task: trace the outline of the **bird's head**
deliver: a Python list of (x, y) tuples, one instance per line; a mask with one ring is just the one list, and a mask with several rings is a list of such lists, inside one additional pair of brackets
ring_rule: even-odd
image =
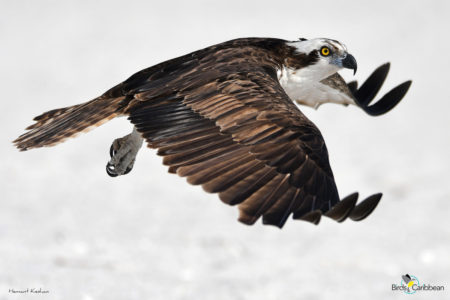
[(308, 71), (309, 75), (315, 79), (320, 80), (329, 76), (344, 68), (352, 69), (356, 74), (357, 66), (355, 58), (347, 52), (346, 46), (335, 40), (323, 38), (309, 39), (302, 39), (287, 44), (293, 48), (293, 59), (289, 63), (294, 64), (295, 69), (295, 59), (302, 61), (297, 65), (304, 67), (304, 71)]

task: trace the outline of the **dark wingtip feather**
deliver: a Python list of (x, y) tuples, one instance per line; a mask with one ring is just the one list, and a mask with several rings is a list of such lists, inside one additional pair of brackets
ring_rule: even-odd
[(322, 214), (320, 210), (316, 210), (312, 211), (299, 217), (294, 216), (294, 220), (295, 219), (306, 221), (312, 223), (316, 225), (320, 222)]
[(372, 213), (377, 206), (382, 196), (382, 193), (378, 193), (371, 196), (370, 196), (356, 206), (351, 213), (349, 217), (354, 221), (360, 221), (364, 219)]
[(268, 216), (263, 216), (262, 221), (263, 224), (266, 225), (272, 225), (280, 229), (283, 227), (287, 219), (286, 217), (285, 219), (280, 221), (281, 220), (270, 218), (266, 217)]
[(382, 65), (376, 69), (362, 85), (360, 88), (353, 93), (357, 101), (360, 106), (364, 107), (368, 106), (375, 97), (381, 88), (386, 78), (390, 68), (390, 64), (389, 62)]
[(348, 217), (355, 207), (359, 194), (358, 193), (354, 193), (349, 195), (343, 199), (339, 202), (326, 213), (324, 215), (337, 221), (338, 222), (342, 222)]
[(244, 210), (240, 209), (239, 212), (239, 214), (238, 221), (244, 224), (249, 225), (253, 225), (256, 221), (259, 218), (256, 218), (252, 215), (247, 214)]
[(391, 110), (401, 101), (408, 91), (413, 81), (409, 80), (401, 84), (394, 88), (380, 99), (378, 102), (370, 106), (362, 107), (363, 110), (370, 115), (375, 116), (381, 115)]
[(411, 86), (412, 81), (410, 80), (405, 82), (394, 88), (386, 94), (378, 101), (374, 104), (369, 106), (372, 101), (381, 88), (386, 78), (390, 68), (390, 64), (389, 62), (382, 65), (376, 69), (362, 85), (358, 90), (354, 89), (353, 81), (348, 84), (350, 90), (353, 94), (356, 104), (362, 108), (366, 113), (372, 116), (376, 116), (384, 114), (394, 108), (403, 98)]
[(262, 223), (265, 225), (272, 225), (277, 227), (281, 229), (284, 225), (287, 220), (289, 215), (287, 214), (285, 214), (287, 215), (280, 219), (278, 216), (274, 215), (263, 215), (262, 219)]
[(348, 83), (347, 82), (347, 86), (352, 94), (356, 94), (355, 93), (357, 90), (358, 86), (358, 82), (355, 80), (356, 81), (352, 81)]

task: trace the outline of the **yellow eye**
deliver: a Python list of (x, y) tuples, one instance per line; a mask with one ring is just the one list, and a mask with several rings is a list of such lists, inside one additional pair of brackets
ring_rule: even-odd
[(327, 56), (330, 55), (330, 51), (331, 52), (329, 48), (327, 47), (322, 47), (320, 51), (320, 52), (323, 56)]

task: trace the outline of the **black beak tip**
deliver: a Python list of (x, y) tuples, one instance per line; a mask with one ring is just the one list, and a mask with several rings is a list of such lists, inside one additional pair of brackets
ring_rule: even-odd
[(343, 67), (345, 68), (352, 69), (354, 71), (354, 75), (356, 74), (357, 68), (357, 64), (356, 60), (351, 54), (347, 54), (347, 55), (343, 61), (342, 62)]

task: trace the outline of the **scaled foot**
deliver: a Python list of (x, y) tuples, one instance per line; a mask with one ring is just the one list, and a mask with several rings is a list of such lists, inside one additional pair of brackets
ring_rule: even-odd
[(116, 139), (112, 144), (110, 150), (110, 154), (111, 158), (106, 167), (106, 171), (109, 176), (114, 177), (127, 174), (131, 171), (134, 165), (135, 159), (137, 154), (143, 143), (143, 140), (139, 133), (134, 129), (132, 133), (121, 138)]

